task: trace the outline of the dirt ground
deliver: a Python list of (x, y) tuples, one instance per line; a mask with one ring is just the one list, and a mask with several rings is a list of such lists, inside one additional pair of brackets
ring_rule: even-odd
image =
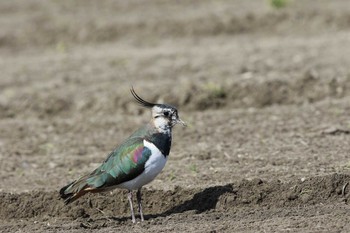
[[(0, 232), (300, 232), (349, 232), (350, 168), (350, 7), (348, 0), (291, 1), (283, 8), (276, 8), (268, 1), (210, 0), (169, 1), (153, 0), (149, 1), (39, 0), (0, 1)], [(116, 190), (110, 193), (87, 195), (66, 207), (57, 192), (62, 186), (95, 168), (114, 147), (140, 126), (150, 120), (150, 113), (136, 105), (129, 91), (131, 84), (144, 99), (172, 104), (178, 107), (180, 117), (190, 125), (186, 128), (176, 127), (173, 133), (173, 145), (166, 168), (153, 182), (144, 188), (143, 199), (146, 221), (132, 225), (125, 190)]]

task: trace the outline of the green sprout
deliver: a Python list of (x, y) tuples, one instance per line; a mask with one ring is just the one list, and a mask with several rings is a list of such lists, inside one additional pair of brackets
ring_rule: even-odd
[(288, 0), (268, 0), (270, 1), (270, 5), (275, 8), (278, 9), (282, 8), (286, 6), (288, 2)]

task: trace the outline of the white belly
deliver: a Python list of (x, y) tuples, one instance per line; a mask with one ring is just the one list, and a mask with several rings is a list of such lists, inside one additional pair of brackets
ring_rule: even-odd
[(164, 167), (166, 163), (167, 159), (161, 152), (154, 144), (144, 140), (144, 146), (150, 149), (151, 151), (151, 155), (147, 162), (145, 164), (145, 168), (143, 172), (137, 177), (129, 181), (117, 185), (117, 188), (123, 188), (127, 189), (132, 190), (138, 189), (154, 180), (155, 177), (161, 172)]

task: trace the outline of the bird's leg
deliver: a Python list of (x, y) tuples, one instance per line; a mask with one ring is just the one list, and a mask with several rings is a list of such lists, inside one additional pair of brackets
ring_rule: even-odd
[(141, 188), (139, 188), (137, 192), (137, 197), (138, 207), (140, 215), (141, 221), (144, 221), (144, 218), (142, 210), (142, 206), (141, 201), (142, 201), (141, 196)]
[(128, 197), (129, 202), (131, 211), (132, 222), (134, 223), (136, 222), (134, 212), (133, 206), (133, 202), (132, 197), (133, 199), (133, 194), (131, 190), (129, 190)]

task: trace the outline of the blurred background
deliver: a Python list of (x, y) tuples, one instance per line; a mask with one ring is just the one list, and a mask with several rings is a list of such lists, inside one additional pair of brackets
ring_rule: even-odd
[(327, 1), (318, 0), (316, 4), (312, 1), (273, 0), (247, 1), (101, 1), (59, 1), (15, 0), (0, 2), (1, 18), (0, 22), (1, 82), (1, 116), (8, 117), (24, 114), (43, 116), (78, 112), (112, 114), (118, 112), (130, 102), (129, 88), (131, 84), (144, 96), (151, 100), (164, 99), (184, 109), (197, 110), (226, 107), (262, 107), (274, 104), (298, 104), (317, 101), (330, 97), (338, 98), (344, 96), (349, 88), (348, 80), (349, 48), (348, 44), (349, 6), (347, 0)]

